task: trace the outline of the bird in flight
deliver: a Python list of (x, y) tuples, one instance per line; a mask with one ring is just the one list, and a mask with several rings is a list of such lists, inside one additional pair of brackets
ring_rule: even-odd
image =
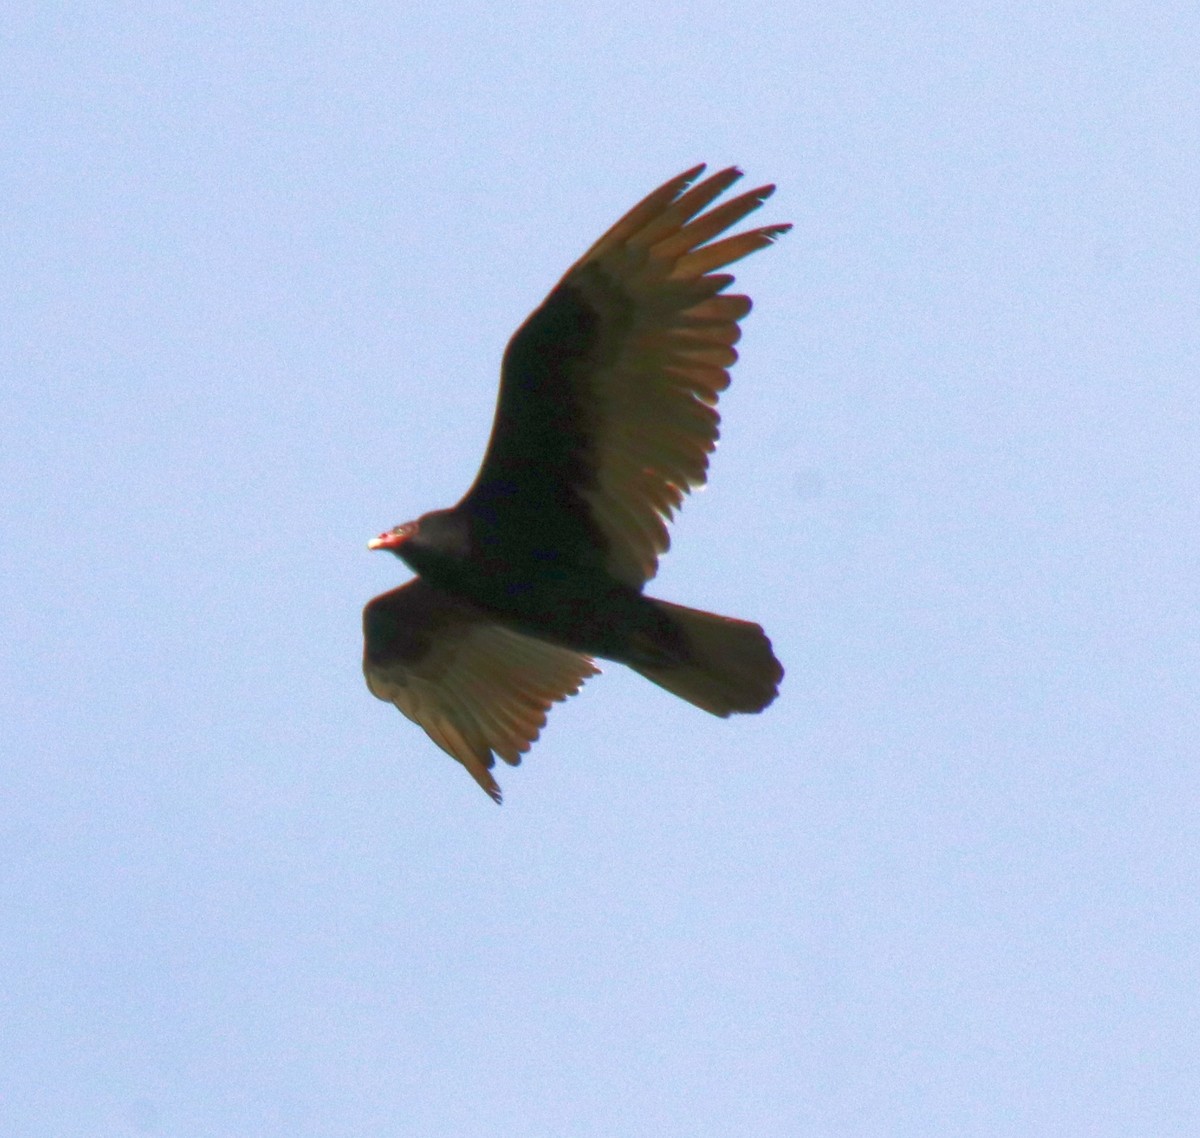
[(717, 716), (759, 712), (774, 700), (783, 671), (761, 626), (647, 597), (642, 590), (670, 543), (666, 525), (688, 491), (703, 484), (718, 435), (717, 394), (727, 387), (741, 320), (752, 309), (749, 297), (725, 293), (735, 279), (724, 268), (777, 240), (791, 225), (777, 224), (721, 236), (760, 207), (775, 189), (770, 184), (713, 205), (742, 175), (733, 167), (703, 178), (703, 164), (672, 178), (625, 214), (572, 267), (511, 339), (505, 352), (492, 435), (475, 482), (457, 505), (397, 526), (368, 544), (399, 556), (418, 576), (371, 601), (364, 608), (364, 672), (369, 690), (421, 726), (499, 804), (502, 793), (491, 773), (496, 756), (515, 766), (538, 736), (553, 703), (575, 693), (597, 671), (596, 657), (625, 664), (664, 689)]

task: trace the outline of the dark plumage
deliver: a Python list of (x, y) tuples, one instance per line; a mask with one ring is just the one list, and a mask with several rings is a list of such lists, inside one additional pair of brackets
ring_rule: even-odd
[(697, 182), (702, 165), (670, 180), (627, 213), (575, 264), (507, 345), (492, 436), (476, 481), (458, 505), (394, 528), (369, 544), (399, 555), (419, 577), (373, 600), (364, 609), (364, 673), (373, 694), (394, 704), (459, 761), (497, 802), (501, 793), (490, 773), (495, 754), (514, 765), (537, 737), (549, 709), (597, 672), (593, 656), (622, 662), (678, 696), (716, 715), (760, 711), (774, 699), (783, 673), (760, 626), (648, 598), (641, 592), (669, 543), (666, 524), (689, 490), (703, 484), (718, 432), (717, 397), (728, 384), (741, 319), (751, 310), (749, 297), (724, 294), (734, 277), (716, 271), (771, 243), (791, 226), (772, 225), (717, 239), (760, 206), (775, 188), (766, 185), (708, 209), (741, 175), (731, 168)]

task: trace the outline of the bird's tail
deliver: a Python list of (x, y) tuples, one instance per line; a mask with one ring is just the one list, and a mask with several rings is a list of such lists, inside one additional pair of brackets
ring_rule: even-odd
[(759, 625), (645, 597), (679, 630), (687, 648), (687, 658), (679, 662), (659, 665), (631, 664), (641, 675), (681, 698), (717, 716), (726, 717), (733, 713), (760, 712), (775, 699), (784, 670), (773, 654), (771, 643)]

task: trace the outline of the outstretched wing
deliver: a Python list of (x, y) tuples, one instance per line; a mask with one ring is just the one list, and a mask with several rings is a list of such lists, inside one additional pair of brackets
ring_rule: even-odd
[(752, 308), (748, 296), (723, 294), (735, 278), (717, 271), (770, 244), (791, 226), (771, 225), (716, 240), (759, 207), (775, 189), (768, 184), (708, 209), (742, 175), (731, 167), (696, 183), (703, 165), (668, 181), (625, 215), (576, 263), (512, 339), (506, 350), (494, 429), (479, 476), (462, 503), (491, 534), (492, 541), (519, 556), (545, 559), (547, 549), (578, 564), (595, 565), (636, 588), (656, 573), (658, 556), (669, 547), (666, 523), (687, 492), (706, 481), (708, 459), (718, 437), (717, 394), (727, 386), (741, 320)]
[(436, 744), (461, 763), (496, 803), (501, 801), (501, 791), (490, 773), (496, 755), (514, 766), (538, 736), (553, 703), (577, 692), (584, 681), (599, 670), (589, 657), (528, 637), (497, 624), (473, 605), (454, 598), (419, 579), (373, 599), (364, 609), (364, 672), (369, 690), (379, 698), (391, 703), (426, 731)]

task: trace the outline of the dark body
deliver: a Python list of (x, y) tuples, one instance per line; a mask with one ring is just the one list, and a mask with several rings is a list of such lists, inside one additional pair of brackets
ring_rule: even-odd
[(632, 665), (680, 665), (690, 658), (687, 642), (671, 617), (638, 589), (613, 578), (593, 556), (573, 557), (571, 547), (544, 546), (506, 540), (507, 526), (497, 526), (492, 518), (479, 518), (468, 499), (453, 511), (436, 512), (419, 518), (419, 531), (396, 551), (427, 584), (469, 602), (519, 631), (548, 640), (578, 652)]

